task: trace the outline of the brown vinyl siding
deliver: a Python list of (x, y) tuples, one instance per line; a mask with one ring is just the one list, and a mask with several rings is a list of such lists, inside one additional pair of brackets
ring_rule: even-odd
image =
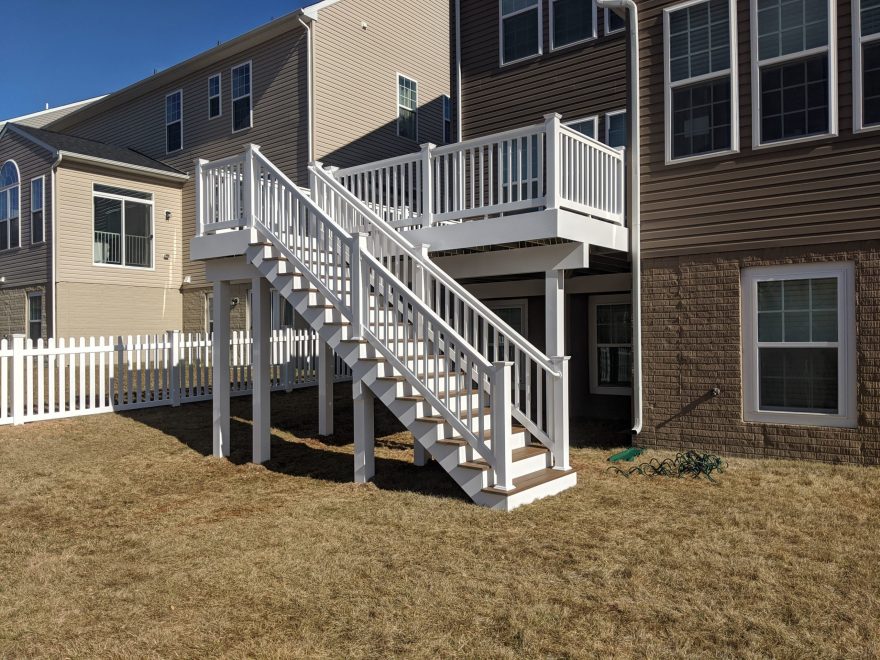
[(620, 32), (604, 36), (604, 9), (597, 9), (597, 39), (550, 52), (550, 1), (542, 0), (543, 22), (543, 54), (527, 61), (500, 66), (499, 42), (500, 38), (499, 5), (498, 0), (461, 0), (461, 16), (463, 139), (542, 122), (545, 113), (560, 112), (565, 122), (599, 114), (598, 136), (604, 135), (604, 113), (624, 109), (626, 101), (626, 61), (625, 34)]
[(665, 164), (663, 31), (662, 8), (678, 4), (662, 0), (640, 1), (642, 101), (642, 243), (646, 257), (724, 250), (754, 249), (793, 244), (814, 244), (880, 238), (880, 156), (880, 133), (852, 133), (852, 73), (851, 6), (848, 0), (837, 1), (838, 108), (838, 136), (797, 144), (779, 144), (752, 150), (750, 3), (746, 0), (737, 2), (740, 153), (721, 155), (689, 163)]

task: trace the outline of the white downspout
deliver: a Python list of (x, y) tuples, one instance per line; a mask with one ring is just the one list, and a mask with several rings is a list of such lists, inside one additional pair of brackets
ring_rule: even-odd
[(629, 107), (628, 111), (630, 127), (629, 131), (630, 139), (629, 158), (630, 162), (629, 193), (632, 273), (633, 354), (633, 433), (638, 434), (642, 431), (643, 422), (642, 335), (641, 311), (642, 307), (641, 294), (640, 208), (640, 85), (639, 62), (639, 30), (638, 11), (634, 0), (597, 0), (597, 4), (607, 10), (614, 8), (621, 8), (629, 11), (629, 86)]
[(315, 160), (314, 149), (314, 91), (313, 87), (314, 83), (314, 75), (313, 71), (314, 63), (313, 47), (312, 20), (306, 21), (299, 17), (299, 21), (305, 29), (307, 34), (307, 109), (307, 130), (308, 134), (307, 139), (307, 144), (308, 162), (311, 163)]
[(455, 56), (456, 78), (456, 141), (462, 142), (462, 127), (463, 123), (462, 110), (463, 106), (462, 97), (462, 78), (461, 55), (461, 0), (456, 0), (455, 7)]
[(61, 162), (63, 157), (62, 153), (58, 151), (57, 156), (50, 169), (51, 185), (50, 200), (51, 198), (51, 217), (50, 221), (51, 239), (51, 321), (52, 337), (57, 338), (58, 334), (57, 327), (57, 224), (56, 220), (57, 214), (56, 183), (57, 173), (57, 169)]

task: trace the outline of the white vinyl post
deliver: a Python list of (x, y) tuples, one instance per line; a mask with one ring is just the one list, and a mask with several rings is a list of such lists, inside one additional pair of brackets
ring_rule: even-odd
[(351, 291), (352, 313), (352, 334), (351, 339), (358, 340), (363, 339), (365, 320), (369, 312), (369, 283), (362, 255), (366, 253), (368, 249), (367, 244), (368, 234), (356, 232), (352, 234), (353, 240), (351, 250), (351, 272), (352, 276)]
[(561, 470), (570, 470), (569, 455), (569, 380), (568, 375), (570, 357), (551, 357), (550, 360), (554, 370), (562, 376), (559, 378), (555, 378), (552, 396), (552, 415), (553, 421), (552, 430), (554, 469)]
[(374, 395), (362, 381), (357, 380), (353, 382), (354, 442), (355, 448), (354, 461), (354, 482), (359, 483), (367, 483), (375, 474), (375, 446), (374, 423)]
[(20, 425), (24, 423), (25, 411), (25, 387), (24, 382), (25, 360), (24, 354), (25, 346), (25, 335), (16, 333), (12, 337), (12, 346), (13, 350), (12, 359), (12, 403), (13, 407), (12, 416), (14, 425)]
[(495, 482), (494, 487), (503, 490), (511, 490), (515, 487), (513, 483), (512, 436), (512, 412), (511, 395), (513, 362), (498, 361), (493, 363), (493, 372), (491, 392), (491, 427), (492, 449), (495, 460)]
[(545, 272), (545, 309), (546, 355), (550, 356), (557, 355), (562, 355), (566, 353), (564, 344), (565, 334), (565, 305), (564, 270), (553, 270)]
[(250, 242), (255, 244), (259, 240), (254, 222), (256, 215), (256, 198), (259, 193), (258, 186), (256, 179), (255, 159), (255, 155), (260, 149), (258, 145), (252, 144), (248, 144), (245, 155), (244, 193), (245, 215), (245, 222), (250, 234)]
[(212, 365), (213, 434), (213, 456), (218, 457), (228, 457), (230, 453), (230, 326), (230, 281), (216, 281), (213, 286), (213, 318)]
[(253, 446), (252, 462), (260, 465), (270, 459), (270, 420), (271, 410), (270, 406), (271, 386), (270, 380), (271, 354), (271, 292), (268, 280), (262, 277), (257, 277), (252, 280), (253, 307), (252, 311), (253, 329), (252, 351), (253, 375), (252, 407), (253, 421)]
[(204, 172), (204, 167), (210, 161), (203, 159), (196, 159), (195, 164), (195, 188), (196, 210), (196, 220), (197, 224), (196, 231), (196, 237), (204, 236), (206, 211), (205, 188), (203, 180)]
[(546, 198), (545, 205), (547, 210), (559, 209), (560, 189), (561, 182), (558, 151), (561, 122), (561, 116), (558, 112), (545, 115), (545, 134), (546, 168), (545, 180), (546, 188)]
[(171, 403), (173, 407), (179, 407), (181, 404), (181, 389), (182, 385), (181, 380), (180, 357), (180, 342), (179, 331), (174, 330), (166, 332), (166, 340), (169, 344), (169, 348), (170, 362), (168, 366), (169, 374), (169, 383)]
[(423, 206), (422, 210), (423, 220), (423, 225), (428, 226), (433, 226), (434, 207), (433, 192), (433, 173), (432, 150), (436, 148), (436, 145), (432, 143), (421, 144), (422, 182), (422, 200)]
[(334, 359), (333, 352), (329, 344), (318, 337), (318, 369), (319, 411), (319, 436), (329, 436), (334, 433)]

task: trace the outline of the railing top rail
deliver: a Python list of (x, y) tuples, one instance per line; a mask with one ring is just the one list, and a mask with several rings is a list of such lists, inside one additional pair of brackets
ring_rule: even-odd
[(422, 157), (422, 152), (420, 151), (368, 163), (361, 165), (344, 168), (340, 168), (336, 173), (337, 176), (347, 176), (373, 170), (416, 162)]
[(598, 150), (622, 160), (624, 156), (624, 148), (611, 147), (599, 141), (569, 127), (562, 125), (560, 128), (560, 132), (570, 137), (578, 140)]
[(471, 138), (467, 140), (438, 147), (432, 150), (432, 155), (445, 155), (481, 145), (492, 144), (498, 142), (517, 138), (544, 132), (545, 128), (544, 123), (541, 123), (488, 135)]
[(214, 169), (234, 164), (243, 164), (245, 160), (244, 154), (240, 154), (231, 156), (202, 164), (202, 169)]

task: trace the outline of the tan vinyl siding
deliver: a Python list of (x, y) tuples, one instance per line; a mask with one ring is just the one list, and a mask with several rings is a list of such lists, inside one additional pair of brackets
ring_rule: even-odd
[[(450, 95), (449, 3), (417, 0), (344, 0), (321, 10), (314, 28), (315, 70), (315, 156), (327, 164), (345, 167), (418, 150), (419, 144), (429, 142), (443, 144), (443, 95)], [(418, 81), (418, 141), (397, 136), (397, 73)]]
[(793, 244), (814, 244), (880, 238), (880, 157), (880, 133), (852, 133), (852, 75), (851, 6), (848, 0), (837, 2), (838, 32), (837, 42), (838, 72), (839, 135), (805, 143), (752, 149), (750, 32), (749, 1), (737, 1), (740, 133), (740, 153), (715, 157), (689, 163), (665, 164), (662, 9), (677, 3), (659, 0), (639, 3), (641, 13), (641, 60), (643, 120), (642, 240), (645, 253), (650, 256), (781, 246)]
[(499, 56), (499, 4), (497, 0), (461, 0), (463, 138), (468, 138), (541, 122), (545, 113), (560, 112), (565, 122), (599, 114), (599, 135), (604, 135), (604, 113), (624, 108), (626, 100), (626, 60), (625, 35), (620, 33), (604, 36), (604, 10), (597, 10), (597, 39), (550, 52), (550, 15), (549, 0), (542, 0), (543, 14), (543, 56), (501, 67)]

